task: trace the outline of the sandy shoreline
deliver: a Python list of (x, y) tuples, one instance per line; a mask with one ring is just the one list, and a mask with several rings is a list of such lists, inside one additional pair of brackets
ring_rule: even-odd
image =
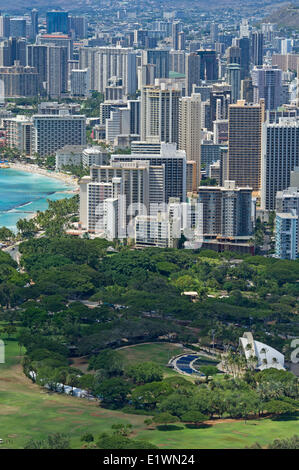
[[(32, 164), (15, 163), (9, 162), (9, 168), (13, 170), (17, 170), (30, 173), (52, 178), (59, 180), (65, 184), (70, 186), (70, 189), (66, 188), (61, 191), (55, 191), (57, 192), (78, 194), (79, 188), (78, 179), (69, 175), (64, 174), (60, 172), (50, 171), (39, 167), (38, 165)], [(34, 212), (26, 214), (25, 218), (28, 220), (35, 218), (38, 214), (38, 212)]]
[(69, 185), (73, 186), (74, 191), (79, 189), (78, 179), (69, 175), (59, 172), (51, 171), (41, 168), (37, 165), (33, 164), (11, 163), (9, 163), (9, 168), (17, 170), (27, 172), (57, 179)]

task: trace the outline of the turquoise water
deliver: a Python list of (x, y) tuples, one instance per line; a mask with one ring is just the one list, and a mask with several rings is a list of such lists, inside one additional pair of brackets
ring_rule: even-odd
[(72, 194), (63, 192), (74, 188), (57, 179), (12, 169), (0, 169), (0, 227), (5, 226), (15, 231), (18, 219), (32, 216), (37, 210), (41, 211), (46, 210), (48, 206), (47, 199), (54, 200), (61, 199), (67, 197), (72, 197)]

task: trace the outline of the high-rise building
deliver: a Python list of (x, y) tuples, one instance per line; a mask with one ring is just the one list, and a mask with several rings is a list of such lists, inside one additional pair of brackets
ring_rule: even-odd
[(250, 60), (250, 41), (248, 37), (244, 37), (240, 38), (235, 38), (234, 42), (233, 43), (234, 45), (240, 48), (240, 55), (241, 75), (241, 79), (247, 78), (249, 76)]
[(14, 18), (10, 18), (10, 36), (13, 38), (26, 38), (27, 34), (26, 25), (26, 19), (23, 17), (16, 17)]
[(181, 96), (180, 90), (175, 90), (171, 84), (168, 88), (166, 83), (159, 86), (145, 86), (141, 91), (141, 141), (149, 140), (147, 141), (178, 143), (179, 119), (179, 100)]
[(169, 52), (170, 66), (170, 71), (179, 73), (180, 74), (185, 74), (185, 51), (183, 50), (173, 50)]
[(76, 115), (80, 114), (81, 106), (79, 103), (65, 103), (67, 102), (60, 103), (52, 101), (46, 101), (39, 104), (38, 105), (38, 113), (36, 114), (43, 115), (59, 115), (62, 113), (66, 113), (66, 112), (72, 115)]
[(20, 65), (18, 61), (15, 61), (15, 65), (8, 67), (0, 67), (0, 81), (2, 81), (3, 90), (5, 98), (10, 97), (16, 98), (25, 97), (36, 97), (39, 93), (39, 77), (37, 71), (34, 67), (24, 66)]
[(83, 39), (87, 37), (87, 30), (88, 26), (87, 19), (83, 16), (70, 16), (69, 19), (69, 33), (76, 39)]
[(290, 182), (290, 187), (293, 188), (297, 188), (295, 189), (299, 190), (299, 167), (295, 167), (293, 171), (291, 171)]
[(127, 102), (129, 110), (130, 110), (130, 134), (133, 135), (140, 135), (140, 119), (141, 101), (139, 100), (128, 100)]
[(140, 89), (141, 90), (143, 86), (150, 85), (154, 85), (155, 81), (155, 75), (156, 65), (152, 64), (141, 64), (138, 68), (138, 89)]
[(114, 47), (99, 47), (97, 50), (98, 70), (98, 86), (97, 90), (104, 93), (109, 80), (112, 77), (122, 78), (126, 95), (135, 94), (137, 87), (136, 53), (132, 48)]
[(31, 12), (31, 22), (30, 37), (35, 40), (37, 35), (38, 35), (38, 11), (37, 9), (33, 9)]
[(69, 30), (69, 23), (68, 12), (62, 11), (53, 11), (55, 10), (47, 12), (46, 18), (47, 26), (47, 33), (50, 34), (59, 32), (64, 34), (68, 34)]
[(179, 34), (181, 31), (181, 23), (179, 22), (173, 22), (172, 25), (172, 48), (175, 50), (179, 50)]
[(285, 38), (281, 40), (281, 48), (280, 53), (283, 54), (288, 54), (292, 52), (293, 48), (293, 40), (289, 38)]
[(10, 36), (10, 17), (6, 15), (1, 15), (0, 13), (0, 38), (9, 38)]
[(19, 115), (14, 118), (7, 118), (3, 120), (4, 127), (6, 131), (6, 145), (11, 148), (16, 148), (23, 154), (29, 156), (33, 154), (32, 149), (32, 121), (23, 115)]
[(72, 70), (70, 76), (70, 91), (72, 96), (84, 97), (88, 97), (90, 94), (90, 72), (88, 68), (82, 70), (78, 69)]
[(240, 100), (235, 104), (229, 106), (228, 120), (229, 118), (228, 129), (229, 136), (228, 159), (228, 169), (229, 179), (235, 181), (237, 186), (243, 187), (248, 186), (252, 187), (253, 191), (258, 191), (261, 186), (261, 168), (262, 146), (262, 125), (264, 121), (265, 112), (263, 99), (259, 104), (247, 104), (244, 100)]
[(245, 38), (249, 37), (250, 34), (248, 20), (246, 19), (242, 19), (242, 21), (240, 25), (240, 38)]
[(130, 110), (126, 107), (119, 107), (111, 111), (110, 116), (106, 121), (105, 125), (106, 127), (106, 142), (114, 145), (115, 138), (121, 135), (130, 135)]
[(123, 85), (123, 81), (122, 78), (115, 77), (111, 77), (108, 81), (108, 84), (105, 89), (105, 101), (123, 101), (125, 98), (125, 89)]
[(26, 54), (26, 40), (21, 38), (10, 38), (0, 43), (0, 66), (13, 66), (17, 60), (20, 65), (25, 66), (27, 65)]
[(260, 99), (265, 99), (265, 110), (274, 110), (282, 104), (283, 100), (282, 72), (278, 67), (272, 66), (260, 66), (254, 68), (251, 73), (252, 76), (253, 94), (254, 103), (258, 103)]
[(251, 235), (252, 231), (251, 211), (252, 205), (252, 189), (249, 187), (236, 187), (235, 181), (225, 181), (223, 187), (207, 186), (200, 186), (198, 189), (198, 202), (202, 204), (203, 214), (203, 236), (208, 237), (215, 238), (219, 236), (224, 237), (247, 237)]
[[(86, 185), (102, 184), (104, 183), (112, 185), (110, 195), (102, 191), (97, 193), (104, 202), (105, 198), (123, 196), (122, 201), (122, 207), (119, 207), (120, 222), (125, 233), (123, 234), (133, 237), (134, 228), (133, 223), (136, 213), (141, 215), (145, 214), (152, 209), (151, 204), (155, 204), (157, 207), (164, 202), (165, 198), (164, 189), (164, 169), (163, 165), (153, 165), (148, 161), (135, 160), (128, 161), (111, 161), (110, 165), (96, 166), (92, 166), (90, 170), (90, 180), (86, 180)], [(87, 218), (88, 227), (91, 231), (99, 227), (100, 218), (103, 207), (99, 207), (99, 198), (91, 198), (88, 194), (89, 186), (86, 190), (83, 186), (82, 191), (84, 202), (82, 209), (83, 216), (80, 215), (80, 220), (86, 220), (84, 213), (87, 207), (89, 214)], [(80, 190), (80, 199), (81, 197), (81, 188)], [(112, 187), (116, 184), (115, 188)]]
[(251, 61), (253, 65), (263, 65), (264, 45), (264, 37), (262, 33), (257, 31), (252, 33), (251, 40)]
[(132, 155), (133, 154), (151, 154), (155, 155), (156, 154), (160, 154), (161, 146), (161, 142), (157, 142), (137, 141), (132, 141), (131, 148)]
[(135, 160), (142, 161), (149, 161), (151, 166), (158, 166), (163, 165), (165, 168), (165, 198), (164, 202), (168, 203), (171, 197), (179, 198), (180, 202), (185, 202), (186, 198), (186, 155), (185, 151), (177, 150), (176, 144), (168, 144), (162, 143), (160, 147), (160, 153), (139, 153), (127, 155), (111, 155), (111, 162), (116, 161), (120, 162), (127, 161), (131, 162)]
[(213, 143), (216, 144), (223, 144), (227, 143), (228, 139), (228, 120), (216, 119), (218, 120), (213, 121)]
[(150, 50), (142, 50), (142, 65), (147, 65), (151, 64), (155, 65), (154, 72), (154, 78), (168, 78), (169, 76), (170, 65), (169, 52), (168, 50), (158, 49), (154, 49)]
[(103, 205), (105, 200), (112, 197), (114, 187), (113, 182), (102, 182), (94, 180), (90, 177), (86, 176), (80, 180), (80, 224), (90, 232), (95, 232), (104, 231), (104, 225), (103, 218), (104, 210)]
[(69, 60), (73, 60), (73, 39), (68, 36), (70, 35), (64, 34), (60, 34), (54, 33), (56, 34), (46, 34), (38, 35), (37, 38), (37, 44), (44, 44), (54, 46), (62, 47), (66, 47), (67, 49), (67, 59)]
[(286, 259), (295, 260), (298, 256), (298, 221), (299, 217), (295, 211), (289, 211), (291, 212), (276, 213), (275, 226), (275, 256), (281, 259)]
[(76, 166), (81, 166), (82, 164), (82, 153), (84, 149), (84, 146), (78, 145), (65, 145), (65, 146), (57, 150), (55, 156), (55, 164), (56, 170), (60, 170), (61, 169), (65, 166), (71, 165)]
[(100, 104), (100, 124), (105, 126), (106, 122), (106, 120), (110, 118), (111, 112), (120, 108), (124, 108), (126, 104), (124, 101), (104, 101), (104, 102)]
[(297, 71), (297, 67), (299, 63), (299, 54), (293, 53), (291, 54), (273, 54), (272, 57), (272, 66), (278, 66), (281, 70), (286, 72), (291, 71), (295, 72)]
[(231, 85), (225, 83), (223, 84), (214, 84), (211, 92), (210, 93), (210, 119), (209, 126), (206, 127), (212, 131), (213, 129), (213, 121), (218, 120), (224, 120), (228, 119), (228, 108), (232, 101), (231, 94)]
[(51, 155), (66, 145), (86, 145), (86, 119), (84, 115), (71, 115), (66, 112), (61, 111), (59, 115), (33, 115), (33, 146), (34, 152), (38, 153), (40, 156)]
[(91, 90), (99, 91), (99, 67), (98, 52), (98, 48), (94, 47), (79, 47), (79, 68), (84, 69), (89, 68), (90, 72)]
[(47, 46), (47, 93), (50, 98), (59, 98), (63, 93), (67, 93), (68, 87), (68, 83), (67, 54), (67, 48), (58, 46)]
[(209, 170), (209, 166), (219, 160), (220, 160), (221, 156), (221, 145), (219, 144), (214, 144), (212, 140), (203, 144), (201, 144), (201, 164), (205, 170), (208, 175)]
[(200, 57), (198, 54), (193, 52), (194, 53), (187, 54), (186, 57), (185, 73), (186, 75), (186, 92), (187, 96), (191, 96), (193, 84), (197, 85), (201, 85), (201, 80)]
[(242, 80), (241, 81), (241, 99), (244, 100), (249, 103), (253, 103), (253, 90), (252, 79), (250, 78), (246, 78)]
[(218, 80), (218, 67), (217, 54), (215, 50), (200, 50), (196, 52), (199, 55), (200, 59), (200, 78), (203, 80)]
[(296, 187), (288, 187), (288, 188), (281, 191), (277, 191), (276, 196), (276, 211), (279, 212), (290, 212), (294, 209), (299, 216), (299, 189)]
[(263, 33), (265, 41), (271, 42), (272, 41), (274, 36), (275, 24), (271, 23), (267, 22), (269, 23), (262, 23), (261, 26), (261, 32)]
[(186, 40), (185, 34), (182, 30), (180, 33), (179, 31), (178, 38), (178, 50), (180, 51), (184, 51), (185, 49), (185, 38)]
[(181, 98), (180, 102), (179, 125), (179, 150), (185, 150), (187, 158), (187, 161), (196, 161), (196, 186), (199, 186), (201, 171), (201, 98), (200, 94), (192, 94), (191, 97), (185, 97)]
[(187, 193), (194, 193), (196, 192), (198, 187), (197, 176), (197, 165), (195, 161), (189, 160), (186, 164), (186, 189)]
[(262, 208), (268, 210), (275, 210), (275, 200), (277, 192), (284, 190), (290, 186), (290, 181), (291, 173), (299, 164), (299, 119), (280, 118), (279, 123), (264, 123), (263, 128), (262, 163), (262, 180), (261, 203)]
[[(135, 223), (135, 243), (137, 247), (150, 247), (169, 248), (173, 248), (177, 246), (177, 237), (173, 237), (173, 223), (167, 212), (160, 212), (155, 215), (137, 215)], [(176, 221), (178, 228), (180, 225), (181, 221), (178, 217)]]
[(241, 64), (241, 48), (238, 46), (231, 46), (227, 49), (226, 54), (227, 65), (232, 64)]
[(40, 83), (46, 86), (47, 76), (47, 54), (48, 49), (46, 45), (41, 45), (31, 44), (27, 46), (27, 55), (28, 65), (36, 68), (39, 75)]
[(104, 147), (97, 146), (93, 146), (83, 150), (82, 157), (82, 163), (84, 167), (90, 167), (94, 165), (105, 165), (108, 163), (109, 157), (109, 153), (102, 148)]
[[(298, 258), (299, 250), (299, 191), (297, 187), (290, 187), (282, 191), (278, 191), (276, 194), (276, 255), (281, 258), (287, 258), (294, 259)], [(295, 232), (295, 227), (297, 228), (296, 233)], [(297, 241), (297, 248), (296, 245), (296, 239)]]
[(226, 71), (227, 75), (227, 81), (228, 83), (231, 87), (231, 101), (232, 103), (236, 103), (240, 98), (241, 78), (241, 69), (239, 64), (236, 63), (232, 63), (227, 65)]
[(211, 23), (210, 28), (210, 38), (212, 43), (214, 43), (218, 41), (218, 32), (219, 34), (218, 24), (214, 23)]

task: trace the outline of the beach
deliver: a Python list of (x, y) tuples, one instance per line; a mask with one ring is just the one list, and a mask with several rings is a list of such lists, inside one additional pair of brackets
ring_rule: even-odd
[(15, 163), (11, 164), (9, 168), (0, 168), (0, 227), (5, 226), (14, 231), (16, 230), (16, 223), (21, 218), (25, 218), (29, 219), (35, 216), (38, 211), (45, 211), (48, 207), (48, 200), (56, 200), (71, 197), (79, 191), (77, 179), (59, 172), (50, 172), (37, 166), (38, 165)]
[(9, 163), (9, 167), (12, 169), (39, 175), (58, 179), (58, 180), (62, 181), (66, 184), (72, 185), (74, 187), (73, 192), (77, 189), (79, 189), (78, 180), (77, 178), (71, 175), (68, 175), (61, 172), (52, 171), (41, 168), (35, 164), (13, 163)]

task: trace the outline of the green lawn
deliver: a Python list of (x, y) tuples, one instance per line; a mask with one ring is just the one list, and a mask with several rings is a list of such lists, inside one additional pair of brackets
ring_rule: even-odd
[[(134, 437), (145, 439), (162, 448), (243, 448), (258, 441), (262, 446), (277, 438), (289, 437), (298, 432), (298, 417), (293, 416), (289, 421), (275, 421), (268, 419), (257, 421), (222, 422), (206, 428), (192, 429), (181, 425), (175, 426), (174, 430), (147, 429), (144, 423), (145, 416), (124, 413), (119, 411), (113, 411), (100, 408), (97, 403), (82, 399), (48, 392), (31, 382), (22, 372), (18, 357), (19, 347), (15, 341), (6, 341), (6, 364), (0, 364), (0, 438), (4, 440), (0, 448), (23, 448), (25, 443), (31, 438), (41, 439), (54, 432), (62, 432), (68, 434), (71, 438), (71, 446), (76, 449), (81, 447), (80, 437), (86, 430), (97, 436), (102, 432), (110, 430), (112, 423), (131, 423), (134, 428)], [(128, 361), (133, 353), (135, 361), (140, 361), (142, 357), (148, 360), (156, 357), (157, 362), (164, 363), (168, 356), (168, 351), (164, 344), (141, 345), (124, 350)], [(171, 353), (176, 354), (172, 348)], [(137, 351), (135, 356), (134, 349)]]
[(0, 448), (22, 448), (30, 438), (41, 439), (54, 432), (61, 432), (69, 434), (71, 438), (71, 446), (78, 449), (81, 445), (80, 438), (83, 433), (88, 431), (97, 436), (102, 432), (110, 430), (112, 423), (131, 423), (137, 431), (144, 428), (143, 422), (146, 416), (131, 415), (116, 411), (101, 409), (97, 403), (83, 399), (48, 392), (44, 389), (32, 383), (23, 373), (19, 361), (15, 356), (20, 353), (16, 341), (6, 341), (6, 364), (0, 364), (0, 437), (4, 442)]
[(166, 366), (166, 365), (172, 357), (185, 352), (189, 352), (191, 351), (172, 343), (151, 343), (147, 344), (143, 344), (125, 347), (117, 350), (122, 356), (126, 364), (133, 364), (147, 361), (151, 361), (156, 363), (162, 366)]
[[(275, 421), (270, 419), (255, 420), (243, 421), (219, 423), (209, 427), (205, 427), (197, 429), (192, 429), (182, 426), (180, 430), (165, 431), (153, 430), (143, 431), (139, 433), (138, 437), (149, 440), (154, 444), (161, 448), (170, 448), (174, 449), (178, 448), (187, 449), (220, 449), (231, 448), (235, 449), (250, 446), (256, 442), (263, 446), (277, 438), (286, 438), (298, 433), (299, 419), (299, 413), (298, 416), (288, 420)], [(175, 428), (181, 425), (176, 425)]]
[[(123, 347), (117, 350), (123, 358), (124, 364), (126, 366), (147, 361), (151, 361), (163, 367), (164, 369), (165, 375), (177, 375), (177, 372), (172, 369), (167, 367), (167, 364), (172, 357), (185, 352), (192, 352), (189, 350), (172, 343), (145, 343), (136, 345)], [(88, 357), (82, 357), (80, 358), (72, 358), (72, 363), (73, 367), (77, 367), (85, 373), (88, 371)]]

